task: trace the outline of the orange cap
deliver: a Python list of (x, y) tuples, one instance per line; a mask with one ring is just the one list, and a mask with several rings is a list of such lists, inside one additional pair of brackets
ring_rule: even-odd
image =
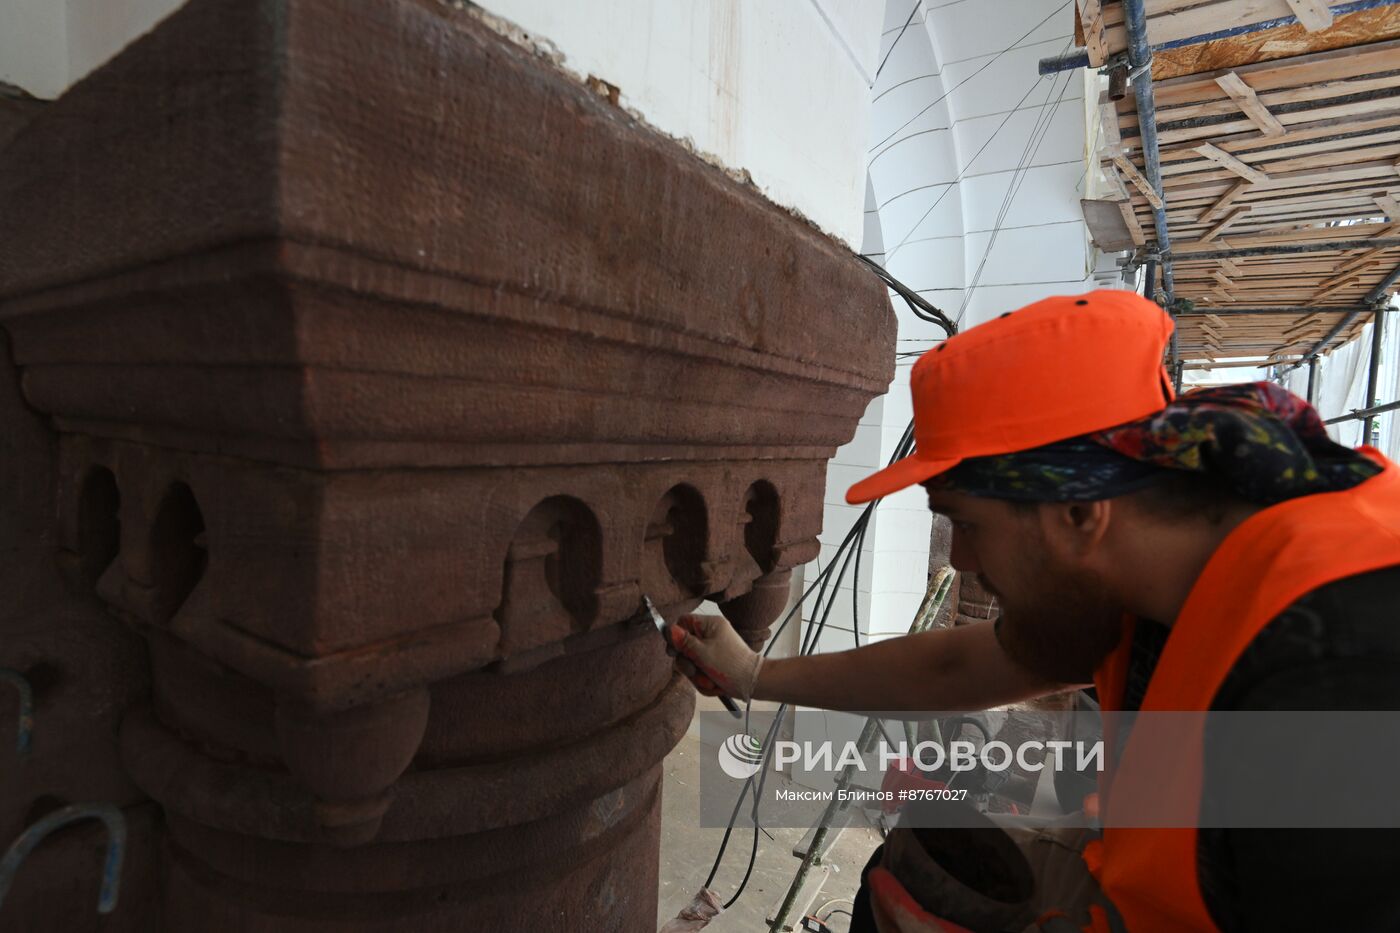
[(1100, 290), (1083, 295), (1046, 298), (955, 335), (921, 356), (911, 371), (915, 452), (849, 488), (846, 497), (850, 504), (864, 503), (937, 476), (969, 458), (1021, 451), (1143, 418), (1160, 410), (1175, 396), (1162, 359), (1174, 325), (1161, 307), (1130, 291)]

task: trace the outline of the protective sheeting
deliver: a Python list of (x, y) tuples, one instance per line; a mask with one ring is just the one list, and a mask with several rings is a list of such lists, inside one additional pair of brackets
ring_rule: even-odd
[[(1324, 420), (1367, 407), (1367, 383), (1372, 341), (1372, 324), (1366, 324), (1359, 338), (1320, 359), (1313, 402)], [(1377, 393), (1377, 405), (1400, 399), (1400, 320), (1392, 308), (1385, 321)], [(1393, 460), (1400, 456), (1400, 426), (1394, 423), (1397, 412), (1389, 412), (1376, 417), (1371, 443)], [(1354, 419), (1327, 426), (1329, 434), (1340, 443), (1355, 447), (1362, 443), (1362, 420)], [(1308, 369), (1304, 366), (1290, 373), (1284, 383), (1285, 387), (1303, 397), (1307, 391)]]

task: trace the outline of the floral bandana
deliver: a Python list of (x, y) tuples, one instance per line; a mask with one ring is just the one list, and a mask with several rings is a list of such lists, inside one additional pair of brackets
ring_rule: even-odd
[(1105, 430), (1028, 450), (997, 456), (969, 458), (931, 482), (935, 485), (973, 495), (1021, 501), (1090, 501), (1120, 496), (1152, 484), (1166, 469), (1208, 474), (1241, 499), (1266, 505), (1309, 494), (1347, 489), (1380, 472), (1382, 467), (1362, 454), (1331, 441), (1316, 411), (1308, 403), (1271, 382), (1202, 388), (1183, 395), (1152, 416)]

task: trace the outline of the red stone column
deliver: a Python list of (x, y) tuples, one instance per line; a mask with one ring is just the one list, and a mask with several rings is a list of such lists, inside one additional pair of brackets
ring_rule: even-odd
[(648, 930), (654, 921), (661, 760), (686, 728), (694, 703), (651, 628), (633, 621), (644, 593), (672, 614), (714, 597), (756, 642), (781, 608), (790, 569), (816, 556), (826, 462), (891, 375), (894, 323), (883, 289), (845, 250), (461, 12), (424, 0), (194, 0), (43, 112), (0, 157), (0, 313), (28, 403), (51, 431), (55, 545), (114, 630), (139, 633), (149, 668), (150, 699), (128, 702), (121, 718), (122, 776), (160, 806), (162, 930)]

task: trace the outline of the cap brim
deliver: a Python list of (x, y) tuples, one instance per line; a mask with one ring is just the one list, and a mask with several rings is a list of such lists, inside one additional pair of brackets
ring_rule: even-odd
[(850, 504), (861, 504), (883, 497), (941, 474), (960, 463), (963, 458), (924, 459), (915, 454), (897, 461), (889, 466), (851, 486), (846, 493), (846, 501)]

